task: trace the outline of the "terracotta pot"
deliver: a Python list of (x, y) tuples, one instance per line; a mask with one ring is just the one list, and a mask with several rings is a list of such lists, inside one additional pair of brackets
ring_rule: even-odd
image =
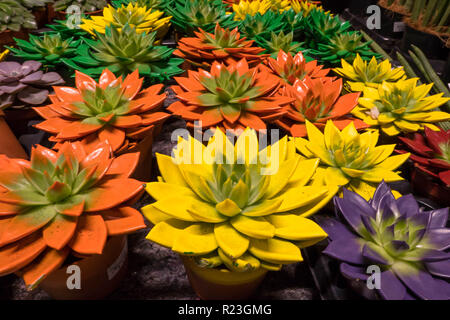
[(415, 193), (422, 196), (429, 198), (442, 206), (450, 206), (450, 188), (440, 183), (434, 178), (419, 169), (416, 166), (412, 171), (411, 180), (412, 186)]
[(12, 132), (5, 119), (4, 113), (0, 110), (0, 154), (4, 154), (11, 158), (17, 158), (28, 159), (28, 156), (14, 134)]
[(183, 262), (191, 285), (194, 290), (199, 297), (204, 300), (244, 300), (250, 298), (257, 289), (267, 274), (267, 270), (261, 268), (252, 272), (231, 272), (227, 270), (200, 268), (191, 257), (181, 256)]
[(12, 46), (16, 43), (15, 42), (14, 38), (25, 39), (23, 40), (28, 40), (28, 31), (23, 29), (19, 30), (21, 31), (15, 31), (7, 30), (0, 33), (0, 50), (2, 50), (3, 46)]
[(79, 266), (81, 278), (80, 276), (81, 289), (68, 289), (67, 284), (69, 278), (73, 273), (67, 273), (68, 264), (50, 274), (39, 286), (48, 293), (53, 298), (59, 300), (92, 300), (104, 298), (115, 290), (119, 285), (126, 273), (128, 258), (128, 248), (126, 235), (111, 237), (107, 242), (102, 255), (93, 255), (79, 260), (71, 264)]

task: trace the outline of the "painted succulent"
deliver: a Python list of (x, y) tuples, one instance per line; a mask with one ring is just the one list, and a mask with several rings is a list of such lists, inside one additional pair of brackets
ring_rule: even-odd
[(12, 0), (2, 0), (0, 3), (0, 32), (8, 30), (14, 31), (18, 31), (22, 29), (36, 29), (37, 27), (36, 21), (34, 15), (25, 7), (21, 5), (18, 1)]
[(29, 36), (29, 42), (21, 39), (15, 39), (17, 47), (10, 47), (9, 49), (13, 52), (16, 57), (19, 57), (25, 60), (34, 60), (42, 63), (45, 68), (55, 69), (57, 65), (63, 64), (62, 59), (71, 59), (76, 55), (82, 40), (76, 40), (73, 38), (62, 39), (61, 34), (53, 33), (54, 34), (46, 33), (42, 36), (35, 36), (31, 34)]
[(349, 91), (358, 92), (363, 92), (365, 87), (377, 88), (384, 82), (394, 82), (406, 79), (405, 70), (404, 72), (403, 67), (393, 68), (389, 60), (384, 60), (378, 64), (374, 56), (369, 62), (365, 61), (357, 54), (357, 55), (352, 65), (343, 59), (341, 60), (342, 66), (341, 68), (335, 68), (333, 71), (346, 80), (346, 87)]
[(31, 161), (8, 158), (4, 155), (0, 155), (0, 216), (0, 276), (16, 272), (22, 276), (28, 288), (33, 289), (52, 272), (60, 267), (71, 253), (85, 256), (102, 253), (108, 236), (130, 233), (145, 227), (145, 223), (140, 213), (129, 206), (131, 201), (143, 192), (143, 183), (128, 177), (134, 170), (139, 158), (137, 153), (124, 155), (113, 159), (110, 146), (104, 143), (96, 146), (90, 154), (78, 143), (65, 143), (57, 153), (39, 145), (31, 150)]
[(42, 65), (40, 62), (30, 60), (22, 64), (12, 61), (6, 61), (0, 62), (0, 109), (12, 106), (19, 107), (22, 105), (38, 105), (43, 104), (47, 100), (51, 86), (63, 84), (64, 80), (55, 72), (51, 72), (45, 73), (40, 69)]
[(44, 7), (49, 3), (54, 2), (51, 0), (17, 0), (17, 2), (21, 4), (23, 6), (29, 9), (39, 8), (40, 7)]
[(245, 129), (247, 127), (257, 130), (266, 130), (266, 122), (279, 118), (284, 113), (282, 106), (293, 101), (292, 98), (277, 95), (280, 79), (269, 72), (258, 67), (249, 68), (246, 59), (240, 61), (226, 66), (217, 62), (213, 63), (209, 72), (201, 69), (197, 72), (188, 71), (188, 77), (174, 77), (178, 85), (172, 87), (180, 101), (176, 102), (169, 106), (168, 110), (186, 120), (189, 127), (193, 127), (194, 121), (202, 121), (203, 128), (216, 127), (231, 130)]
[(370, 60), (374, 55), (376, 59), (380, 59), (381, 55), (370, 50), (370, 42), (365, 42), (362, 40), (363, 36), (357, 31), (347, 32), (336, 35), (327, 42), (318, 44), (316, 49), (312, 49), (310, 53), (318, 58), (320, 62), (334, 66), (340, 63), (342, 59), (351, 62), (355, 59), (357, 54), (359, 54), (363, 60)]
[(103, 15), (99, 16), (92, 16), (88, 19), (82, 19), (82, 23), (80, 24), (80, 28), (97, 37), (98, 33), (103, 34), (105, 33), (107, 28), (110, 27), (117, 29), (119, 32), (127, 25), (134, 29), (138, 33), (145, 33), (149, 34), (153, 32), (157, 32), (157, 38), (160, 39), (165, 35), (170, 25), (171, 16), (163, 17), (164, 13), (163, 11), (158, 10), (145, 7), (140, 7), (136, 4), (130, 3), (126, 7), (114, 8), (109, 5), (103, 9)]
[[(86, 31), (82, 29), (73, 27), (73, 21), (69, 19), (64, 20), (53, 20), (51, 24), (45, 26), (52, 30), (47, 31), (48, 34), (58, 34), (61, 38), (65, 40), (70, 38), (79, 39), (82, 41), (86, 38), (90, 38), (91, 35)], [(80, 21), (88, 16), (80, 14)]]
[(270, 35), (256, 37), (256, 44), (261, 47), (267, 50), (264, 52), (270, 54), (274, 59), (278, 54), (280, 50), (281, 50), (292, 55), (294, 55), (300, 51), (302, 51), (305, 56), (308, 54), (308, 50), (302, 48), (302, 44), (293, 40), (294, 39), (294, 35), (293, 31), (286, 33), (282, 31), (277, 34), (272, 32)]
[(394, 182), (403, 180), (395, 170), (408, 159), (409, 153), (391, 156), (396, 145), (386, 145), (376, 146), (379, 136), (378, 131), (369, 131), (359, 134), (352, 122), (340, 131), (330, 119), (326, 124), (323, 133), (310, 122), (306, 120), (306, 128), (309, 140), (300, 137), (294, 138), (298, 152), (307, 158), (320, 158), (321, 162), (315, 174), (315, 179), (322, 180), (328, 185), (332, 184), (345, 187), (357, 193), (366, 199), (370, 199), (373, 195), (377, 184), (383, 180), (387, 182)]
[(113, 0), (111, 1), (112, 5), (116, 8), (120, 8), (122, 6), (128, 6), (129, 3), (132, 3), (140, 7), (145, 7), (153, 9), (157, 9), (159, 10), (164, 9), (168, 6), (172, 4), (172, 0)]
[(7, 49), (3, 50), (5, 51), (0, 52), (0, 61), (4, 60), (9, 53), (10, 51)]
[(266, 62), (266, 65), (285, 82), (285, 85), (293, 85), (298, 80), (303, 81), (307, 75), (310, 79), (322, 78), (326, 78), (330, 70), (331, 69), (325, 69), (314, 60), (307, 62), (302, 52), (300, 50), (297, 54), (293, 55), (280, 50), (276, 58), (269, 57)]
[(319, 10), (312, 10), (305, 21), (305, 29), (306, 43), (309, 48), (317, 48), (317, 44), (322, 43), (329, 43), (331, 39), (340, 34), (347, 32), (351, 28), (351, 24), (348, 21), (342, 22), (339, 17)]
[(252, 16), (256, 15), (258, 13), (262, 15), (271, 10), (271, 4), (270, 0), (242, 0), (237, 3), (231, 5), (234, 13), (234, 20), (244, 20), (247, 15)]
[(170, 115), (160, 110), (166, 97), (165, 93), (159, 94), (164, 85), (160, 84), (141, 90), (143, 81), (137, 70), (122, 80), (122, 76), (118, 78), (106, 68), (102, 73), (98, 83), (88, 76), (76, 70), (75, 82), (77, 87), (54, 87), (55, 95), (50, 96), (52, 103), (43, 107), (35, 108), (35, 111), (46, 120), (36, 125), (37, 128), (48, 132), (54, 135), (52, 140), (57, 142), (56, 149), (60, 148), (62, 143), (69, 141), (80, 141), (89, 153), (100, 142), (108, 141), (115, 154), (133, 151), (136, 147), (137, 143), (153, 130), (154, 126), (161, 124)]
[[(317, 159), (301, 161), (293, 145), (286, 137), (258, 153), (258, 140), (255, 131), (246, 129), (237, 140), (235, 146), (218, 128), (206, 147), (200, 142), (191, 137), (186, 140), (180, 139), (172, 157), (156, 153), (161, 176), (157, 182), (147, 183), (146, 190), (157, 201), (142, 208), (142, 212), (154, 225), (146, 238), (181, 254), (193, 257), (200, 266), (210, 268), (226, 268), (235, 272), (244, 272), (262, 268), (270, 270), (279, 270), (283, 264), (294, 263), (302, 260), (300, 249), (314, 244), (327, 236), (317, 224), (307, 218), (325, 205), (338, 189), (310, 183), (310, 179), (318, 163)], [(211, 154), (211, 159), (203, 158), (202, 151), (206, 158)], [(191, 163), (192, 157), (196, 164)]]
[(351, 112), (358, 104), (359, 93), (352, 93), (341, 96), (342, 86), (342, 78), (333, 82), (333, 78), (320, 78), (312, 79), (307, 75), (304, 80), (297, 80), (292, 87), (285, 88), (286, 95), (295, 98), (294, 102), (288, 105), (284, 106), (285, 115), (274, 122), (287, 131), (294, 137), (303, 137), (307, 135), (306, 120), (312, 123), (318, 128), (323, 130), (328, 120), (332, 120), (335, 126), (340, 130), (344, 129), (352, 121), (358, 131), (369, 126), (360, 120), (351, 117)]
[(290, 0), (290, 5), (292, 9), (293, 10), (297, 13), (302, 13), (304, 17), (308, 17), (311, 13), (316, 12), (323, 12), (324, 10), (322, 6), (320, 5), (320, 1), (299, 0)]
[(245, 58), (250, 66), (254, 66), (262, 62), (267, 56), (261, 54), (265, 49), (253, 46), (253, 40), (248, 40), (239, 33), (237, 28), (232, 30), (221, 28), (217, 23), (214, 34), (208, 33), (199, 28), (199, 32), (195, 32), (196, 37), (191, 37), (181, 38), (178, 42), (178, 47), (173, 53), (174, 55), (184, 59), (194, 66), (198, 67), (209, 68), (213, 61), (223, 62), (227, 64), (233, 63)]
[(118, 76), (130, 74), (137, 69), (141, 75), (146, 77), (149, 82), (155, 82), (160, 83), (169, 79), (174, 75), (180, 74), (184, 71), (178, 67), (183, 61), (183, 59), (172, 57), (173, 50), (165, 46), (161, 46), (155, 45), (156, 37), (156, 32), (149, 34), (145, 33), (138, 33), (133, 29), (127, 25), (120, 31), (113, 27), (107, 27), (105, 34), (96, 33), (98, 40), (86, 39), (84, 40), (87, 45), (79, 48), (77, 56), (69, 60), (64, 58), (62, 61), (72, 68), (80, 71), (96, 78), (100, 75), (105, 67)]
[(434, 84), (423, 85), (417, 86), (418, 77), (413, 79), (401, 80), (394, 83), (384, 82), (377, 88), (366, 87), (364, 90), (364, 95), (359, 101), (359, 107), (354, 110), (353, 114), (371, 126), (377, 126), (386, 134), (390, 136), (395, 136), (403, 132), (415, 132), (428, 127), (436, 131), (441, 130), (432, 123), (450, 120), (450, 114), (442, 111), (432, 111), (450, 100), (450, 98), (443, 97), (443, 93), (431, 96), (427, 96), (433, 85)]
[(411, 152), (410, 158), (418, 169), (430, 176), (440, 180), (443, 185), (450, 186), (450, 130), (434, 131), (426, 127), (423, 135), (416, 132), (412, 138), (403, 137), (399, 137), (402, 143), (402, 146), (395, 150), (401, 153)]
[(233, 20), (233, 15), (226, 15), (226, 5), (220, 0), (174, 0), (173, 6), (167, 7), (166, 11), (172, 16), (172, 22), (176, 29), (186, 35), (192, 35), (200, 28), (206, 32), (213, 33), (217, 22), (222, 27), (231, 29), (237, 26), (239, 23)]
[(107, 6), (108, 2), (105, 0), (57, 0), (52, 4), (55, 11), (64, 11), (69, 7), (73, 5), (78, 6), (83, 13), (97, 11)]
[(329, 235), (331, 242), (323, 253), (341, 262), (340, 271), (347, 278), (353, 280), (366, 281), (369, 276), (366, 272), (369, 265), (377, 265), (380, 269), (380, 286), (376, 290), (381, 298), (389, 300), (409, 300), (413, 299), (446, 300), (450, 299), (450, 271), (448, 267), (450, 263), (450, 229), (445, 227), (448, 219), (448, 208), (429, 211), (422, 210), (412, 195), (403, 196), (396, 200), (386, 183), (380, 183), (372, 199), (368, 202), (355, 193), (345, 190), (342, 198), (335, 197), (334, 201), (339, 213), (340, 220), (332, 219), (320, 220), (320, 224)]

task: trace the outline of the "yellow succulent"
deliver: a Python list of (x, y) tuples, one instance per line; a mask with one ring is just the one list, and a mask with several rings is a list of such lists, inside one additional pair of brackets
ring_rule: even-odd
[(169, 29), (171, 16), (163, 17), (164, 13), (165, 12), (145, 7), (139, 7), (138, 4), (134, 4), (130, 2), (127, 7), (123, 5), (119, 8), (114, 8), (109, 5), (103, 9), (103, 15), (99, 16), (92, 16), (88, 19), (83, 19), (80, 28), (94, 35), (95, 35), (95, 31), (104, 35), (106, 26), (115, 26), (120, 31), (122, 27), (126, 24), (135, 29), (137, 33), (149, 33), (157, 31), (157, 38), (162, 38)]
[(307, 121), (306, 126), (309, 140), (301, 138), (292, 138), (298, 151), (306, 158), (320, 158), (320, 163), (313, 178), (318, 184), (323, 183), (347, 188), (359, 194), (368, 200), (372, 197), (377, 185), (382, 181), (391, 182), (403, 180), (395, 170), (408, 159), (410, 153), (391, 156), (396, 144), (376, 146), (379, 136), (378, 130), (372, 130), (359, 134), (352, 122), (340, 132), (332, 121), (328, 121), (323, 133), (311, 123)]
[(419, 131), (427, 127), (435, 131), (441, 130), (434, 123), (445, 121), (450, 119), (450, 114), (445, 112), (434, 110), (446, 103), (450, 98), (443, 97), (443, 93), (427, 96), (433, 85), (431, 84), (417, 86), (418, 77), (413, 79), (401, 80), (394, 83), (384, 82), (377, 88), (366, 87), (363, 92), (363, 97), (359, 99), (359, 105), (351, 112), (356, 116), (371, 126), (377, 126), (386, 134), (390, 136), (395, 136), (403, 132), (406, 133)]
[(214, 134), (206, 146), (191, 137), (187, 140), (180, 138), (172, 157), (160, 154), (156, 155), (161, 176), (157, 182), (147, 183), (146, 190), (157, 202), (142, 208), (142, 212), (154, 225), (146, 238), (181, 254), (193, 257), (200, 266), (213, 268), (223, 265), (232, 271), (240, 272), (256, 270), (262, 267), (269, 270), (279, 270), (283, 264), (302, 261), (301, 248), (309, 246), (327, 237), (326, 233), (315, 223), (307, 217), (326, 205), (338, 190), (337, 186), (327, 186), (309, 181), (319, 163), (319, 159), (304, 159), (296, 152), (294, 142), (284, 138), (260, 151), (257, 136), (254, 130), (246, 129), (239, 137), (234, 145), (220, 129), (216, 129)]
[(244, 20), (247, 15), (253, 16), (259, 13), (262, 15), (271, 9), (272, 4), (270, 0), (243, 0), (238, 3), (232, 5), (233, 12), (235, 13), (235, 20)]
[(289, 10), (291, 7), (291, 0), (269, 0), (269, 1), (271, 4), (271, 9), (272, 11), (281, 12)]
[(291, 0), (290, 3), (291, 8), (297, 13), (298, 13), (302, 12), (304, 17), (307, 17), (310, 13), (310, 12), (314, 10), (319, 11), (324, 11), (323, 7), (311, 1), (305, 0)]
[(0, 53), (0, 61), (4, 60), (4, 58), (8, 55), (9, 51), (7, 48), (5, 51), (4, 49), (4, 51)]
[(344, 59), (341, 60), (342, 66), (341, 68), (335, 68), (334, 71), (346, 80), (346, 87), (349, 91), (358, 92), (362, 92), (365, 87), (378, 88), (384, 81), (389, 82), (394, 82), (406, 79), (405, 72), (402, 67), (395, 68), (393, 69), (389, 60), (385, 60), (379, 63), (377, 61), (373, 56), (370, 62), (363, 60), (358, 53), (355, 59), (352, 66)]

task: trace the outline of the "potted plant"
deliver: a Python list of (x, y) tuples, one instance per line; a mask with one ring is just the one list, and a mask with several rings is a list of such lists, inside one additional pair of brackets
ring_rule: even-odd
[(446, 206), (450, 204), (450, 130), (434, 131), (425, 127), (424, 134), (416, 133), (410, 138), (406, 137), (399, 137), (402, 143), (398, 147), (396, 151), (400, 153), (411, 152), (410, 160), (414, 163), (414, 167), (411, 179), (414, 190), (419, 194), (430, 198), (439, 203)]
[(187, 37), (179, 39), (177, 48), (172, 54), (182, 58), (191, 65), (195, 67), (210, 68), (213, 61), (229, 64), (245, 58), (251, 68), (262, 62), (268, 55), (261, 54), (265, 49), (253, 46), (254, 40), (248, 40), (239, 33), (237, 28), (231, 30), (222, 28), (217, 24), (213, 34), (199, 29), (199, 32), (194, 32), (197, 37)]
[[(90, 263), (90, 257), (100, 257), (113, 239), (145, 227), (143, 218), (138, 211), (130, 207), (142, 193), (143, 189), (142, 183), (129, 177), (136, 166), (139, 155), (135, 153), (113, 158), (111, 147), (105, 143), (98, 144), (90, 154), (80, 143), (65, 143), (57, 152), (38, 145), (31, 150), (31, 161), (15, 159), (0, 155), (1, 169), (1, 193), (2, 231), (0, 239), (0, 276), (15, 273), (20, 274), (29, 290), (41, 285), (55, 298), (101, 298), (111, 292), (110, 282), (116, 282), (115, 275), (108, 280), (107, 271), (103, 263)], [(81, 290), (70, 290), (67, 286), (66, 263), (71, 256), (79, 259), (71, 263), (81, 267)], [(124, 241), (119, 241), (112, 260), (111, 265), (124, 249)], [(62, 279), (51, 277), (56, 273), (61, 273), (60, 266), (64, 275)]]
[(49, 21), (51, 21), (55, 18), (62, 20), (66, 18), (67, 13), (66, 11), (69, 7), (73, 6), (77, 6), (82, 14), (90, 16), (91, 15), (100, 15), (103, 8), (107, 6), (108, 3), (107, 0), (57, 0), (50, 4), (49, 9)]
[[(157, 201), (141, 209), (154, 226), (147, 236), (149, 240), (169, 248), (181, 255), (192, 287), (202, 299), (246, 299), (254, 292), (268, 270), (278, 270), (285, 264), (303, 261), (300, 249), (314, 244), (327, 237), (325, 233), (308, 217), (326, 204), (337, 191), (336, 187), (327, 187), (322, 184), (309, 184), (310, 179), (319, 160), (301, 160), (292, 143), (285, 137), (258, 153), (258, 140), (255, 131), (247, 129), (239, 137), (234, 145), (218, 128), (206, 147), (190, 136), (188, 140), (180, 139), (172, 157), (156, 153), (161, 177), (155, 182), (147, 183), (146, 190)], [(264, 167), (269, 171), (261, 171)]]
[(88, 76), (80, 72), (76, 71), (75, 79), (76, 87), (54, 87), (55, 95), (51, 95), (52, 104), (34, 109), (34, 110), (46, 120), (36, 125), (36, 128), (49, 132), (54, 136), (50, 139), (56, 142), (55, 148), (59, 150), (64, 142), (68, 141), (72, 142), (79, 141), (89, 153), (99, 142), (108, 141), (115, 155), (119, 155), (132, 152), (140, 151), (140, 160), (134, 176), (143, 181), (149, 180), (151, 172), (151, 148), (153, 139), (159, 132), (161, 125), (171, 115), (160, 111), (166, 97), (165, 93), (159, 94), (164, 85), (154, 85), (141, 91), (143, 81), (137, 70), (124, 79), (118, 78), (106, 68), (102, 73), (98, 83)]
[(328, 185), (335, 185), (347, 188), (357, 193), (366, 199), (370, 199), (373, 195), (377, 185), (380, 181), (393, 182), (404, 180), (395, 170), (403, 164), (409, 158), (409, 153), (391, 156), (396, 145), (377, 145), (379, 133), (376, 129), (359, 134), (352, 122), (341, 131), (335, 126), (331, 120), (327, 121), (323, 134), (316, 126), (306, 120), (306, 125), (308, 140), (298, 137), (294, 139), (297, 150), (306, 158), (320, 158), (320, 163), (315, 174), (315, 179), (324, 181)]
[(103, 8), (103, 15), (92, 17), (88, 19), (83, 19), (80, 28), (90, 33), (91, 35), (96, 36), (97, 33), (104, 34), (107, 27), (113, 27), (119, 31), (127, 25), (133, 28), (138, 33), (145, 33), (149, 34), (155, 32), (158, 39), (162, 39), (167, 32), (170, 25), (170, 21), (171, 17), (163, 17), (164, 13), (163, 11), (158, 10), (145, 7), (139, 7), (138, 4), (129, 3), (127, 7), (123, 6), (117, 9), (110, 6)]
[[(61, 59), (65, 64), (74, 69), (87, 74), (97, 79), (105, 67), (118, 76), (125, 76), (133, 72), (137, 69), (142, 76), (145, 76), (148, 83), (160, 83), (168, 80), (173, 76), (181, 73), (184, 71), (178, 67), (184, 60), (172, 56), (173, 49), (163, 46), (155, 45), (156, 36), (156, 32), (149, 34), (145, 33), (138, 33), (128, 25), (119, 30), (115, 27), (107, 27), (105, 34), (96, 33), (98, 40), (87, 39), (83, 39), (87, 46), (81, 46), (78, 51), (78, 55), (70, 59)], [(122, 50), (122, 48), (127, 48), (127, 50)]]
[(188, 77), (175, 77), (175, 81), (179, 84), (171, 87), (180, 101), (176, 101), (168, 107), (168, 111), (186, 120), (188, 128), (194, 128), (194, 121), (201, 121), (203, 129), (207, 129), (211, 127), (218, 127), (235, 131), (249, 127), (256, 130), (265, 130), (267, 121), (273, 121), (285, 113), (281, 107), (295, 100), (285, 96), (277, 95), (280, 82), (279, 78), (266, 70), (258, 67), (249, 68), (247, 60), (243, 59), (227, 66), (214, 61), (209, 72), (200, 68), (199, 72), (189, 71)]
[(351, 116), (351, 112), (358, 104), (359, 93), (350, 93), (341, 96), (342, 86), (342, 78), (334, 81), (332, 77), (311, 79), (308, 75), (302, 80), (296, 80), (292, 87), (285, 87), (286, 95), (295, 99), (292, 103), (283, 107), (286, 112), (281, 118), (274, 122), (288, 132), (294, 137), (303, 137), (307, 135), (307, 131), (305, 123), (307, 120), (323, 131), (328, 120), (332, 120), (335, 126), (340, 130), (344, 129), (350, 122), (354, 123), (356, 129), (360, 130), (368, 127), (368, 125), (362, 121)]
[(278, 54), (280, 50), (284, 51), (284, 52), (289, 54), (294, 55), (301, 51), (306, 56), (308, 61), (312, 60), (312, 58), (308, 57), (309, 50), (303, 48), (301, 43), (294, 41), (294, 32), (292, 31), (286, 34), (282, 31), (277, 34), (272, 32), (270, 35), (266, 34), (261, 35), (256, 37), (256, 44), (260, 47), (266, 49), (265, 53), (270, 54), (272, 58), (275, 58)]
[(200, 28), (206, 32), (213, 32), (217, 23), (222, 27), (231, 29), (237, 26), (238, 22), (233, 20), (233, 14), (226, 14), (226, 5), (220, 0), (174, 0), (173, 5), (166, 8), (166, 12), (172, 17), (171, 21), (176, 29), (175, 40), (178, 41), (178, 39), (186, 35), (191, 36)]
[[(42, 64), (36, 61), (29, 60), (22, 64), (14, 61), (6, 61), (0, 62), (0, 110), (5, 108), (6, 119), (9, 125), (18, 136), (26, 131), (28, 121), (38, 117), (31, 107), (44, 104), (47, 100), (53, 85), (59, 85), (65, 82), (57, 72), (49, 72), (45, 73), (41, 69)], [(7, 142), (7, 145), (17, 144), (19, 146), (18, 142), (14, 139), (15, 142)], [(7, 136), (13, 136), (4, 134)]]
[(371, 275), (366, 273), (368, 266), (378, 266), (381, 272), (379, 275), (380, 285), (374, 289), (379, 298), (390, 300), (406, 300), (417, 299), (446, 300), (450, 299), (450, 284), (446, 280), (450, 276), (448, 266), (450, 262), (449, 248), (450, 238), (450, 229), (445, 227), (448, 219), (448, 208), (429, 211), (422, 210), (412, 195), (403, 196), (396, 200), (390, 189), (385, 183), (380, 183), (372, 199), (368, 202), (355, 193), (344, 189), (343, 198), (335, 197), (334, 202), (339, 214), (337, 218), (320, 219), (319, 223), (328, 234), (331, 241), (323, 253), (340, 261), (340, 272), (352, 282), (360, 283), (367, 291), (365, 280)]
[(0, 4), (0, 48), (6, 45), (10, 45), (14, 43), (14, 37), (24, 39), (26, 39), (28, 35), (27, 29), (36, 29), (37, 26), (35, 18), (31, 12), (17, 1), (13, 0), (3, 0)]
[(115, 8), (119, 8), (123, 6), (127, 6), (130, 3), (136, 4), (140, 7), (146, 7), (149, 9), (157, 9), (161, 10), (165, 9), (171, 4), (173, 0), (114, 0), (110, 1)]
[(403, 67), (393, 68), (389, 60), (387, 59), (379, 63), (377, 61), (373, 56), (369, 63), (361, 58), (358, 53), (355, 59), (351, 65), (344, 59), (341, 60), (342, 67), (333, 69), (334, 72), (346, 80), (345, 87), (349, 92), (363, 92), (366, 86), (367, 87), (378, 89), (383, 82), (387, 82), (391, 83), (406, 79), (406, 75)]
[(428, 127), (439, 132), (439, 128), (432, 123), (445, 121), (450, 119), (450, 114), (442, 111), (432, 111), (450, 100), (450, 98), (444, 98), (443, 93), (435, 95), (427, 96), (433, 85), (432, 84), (416, 86), (418, 78), (413, 78), (390, 83), (385, 81), (377, 88), (365, 87), (363, 97), (359, 99), (359, 106), (352, 112), (355, 116), (372, 126), (380, 127), (383, 133), (389, 136), (395, 136), (401, 133), (415, 132)]
[[(45, 33), (52, 34), (57, 34), (64, 40), (71, 38), (78, 39), (82, 38), (81, 40), (83, 41), (83, 38), (90, 38), (90, 34), (86, 31), (82, 29), (78, 28), (73, 28), (73, 22), (69, 19), (65, 20), (53, 20), (51, 24), (47, 24), (46, 27), (50, 29)], [(80, 20), (87, 17), (81, 13)]]
[[(258, 14), (264, 15), (266, 12), (271, 10), (272, 4), (270, 0), (242, 0), (238, 2), (231, 5), (232, 11), (234, 14), (234, 20), (244, 20), (247, 15), (252, 16)], [(283, 3), (286, 5), (289, 3), (285, 2)]]

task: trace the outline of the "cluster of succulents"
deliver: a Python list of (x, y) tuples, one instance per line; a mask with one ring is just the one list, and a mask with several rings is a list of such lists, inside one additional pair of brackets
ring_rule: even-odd
[(58, 73), (54, 72), (45, 73), (40, 69), (42, 65), (40, 62), (29, 60), (22, 64), (12, 61), (6, 61), (0, 62), (0, 108), (4, 108), (12, 106), (35, 105), (40, 105), (46, 102), (52, 86), (63, 84), (64, 81)]
[(301, 43), (294, 41), (294, 32), (292, 31), (288, 33), (282, 32), (276, 33), (265, 34), (256, 37), (256, 44), (260, 47), (266, 49), (265, 53), (270, 54), (273, 58), (276, 57), (280, 50), (293, 55), (302, 50), (305, 55), (309, 52), (303, 48)]
[(52, 3), (54, 10), (59, 11), (64, 11), (68, 8), (72, 6), (77, 6), (80, 10), (80, 11), (84, 13), (88, 13), (100, 10), (107, 6), (107, 0), (57, 0)]
[(24, 6), (17, 1), (13, 0), (3, 0), (0, 4), (0, 32), (3, 32), (7, 30), (16, 31), (23, 29), (36, 29), (37, 27), (36, 21), (34, 15)]

